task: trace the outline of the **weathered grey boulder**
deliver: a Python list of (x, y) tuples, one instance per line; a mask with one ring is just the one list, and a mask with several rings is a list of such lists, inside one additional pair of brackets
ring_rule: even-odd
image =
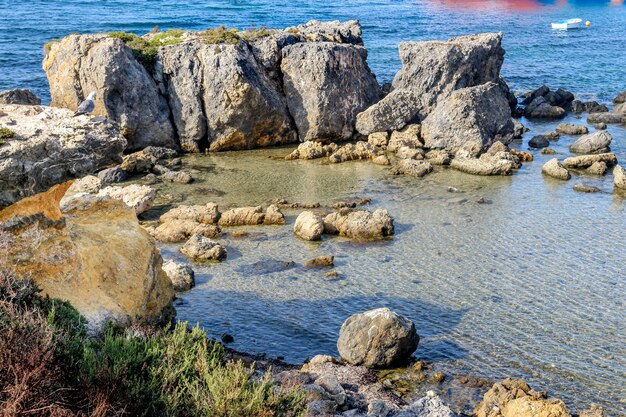
[(329, 214), (324, 218), (323, 223), (324, 233), (331, 234), (336, 234), (357, 240), (379, 240), (387, 238), (394, 234), (394, 222), (387, 210), (381, 209), (377, 210), (372, 213), (365, 210), (355, 210), (346, 208)]
[(380, 87), (366, 62), (367, 52), (363, 47), (325, 42), (317, 43), (300, 43), (284, 47), (281, 65), (284, 92), (287, 98), (288, 107), (297, 127), (299, 137), (302, 142), (316, 139), (329, 140), (347, 140), (353, 136), (357, 114), (364, 110), (380, 98)]
[(156, 79), (162, 84), (172, 112), (172, 116), (180, 138), (181, 145), (186, 151), (196, 152), (207, 146), (212, 151), (244, 149), (294, 142), (296, 138), (284, 98), (280, 94), (278, 86), (257, 62), (252, 52), (243, 44), (231, 44), (209, 45), (196, 41), (168, 46), (159, 50), (159, 57), (155, 70)]
[(537, 149), (545, 148), (549, 146), (550, 144), (548, 137), (545, 135), (537, 135), (530, 139), (528, 143), (529, 147)]
[(361, 134), (367, 135), (372, 132), (398, 130), (413, 120), (422, 120), (436, 107), (439, 100), (446, 98), (455, 90), (475, 86), (489, 82), (498, 82), (500, 78), (500, 70), (504, 57), (504, 51), (501, 46), (502, 33), (488, 33), (476, 35), (469, 35), (451, 39), (446, 42), (437, 41), (423, 42), (402, 42), (399, 46), (399, 51), (402, 62), (402, 68), (396, 75), (393, 82), (393, 90), (379, 102), (358, 115), (356, 127)]
[(164, 262), (162, 268), (172, 283), (173, 289), (178, 292), (187, 291), (195, 285), (195, 278), (193, 269), (188, 265), (171, 260)]
[(324, 231), (324, 223), (322, 217), (310, 211), (303, 211), (297, 218), (294, 227), (294, 234), (303, 239), (311, 241), (320, 239), (322, 234)]
[(170, 118), (170, 112), (165, 98), (161, 96), (154, 81), (146, 68), (137, 61), (132, 51), (123, 41), (103, 34), (93, 35), (70, 35), (58, 42), (54, 42), (47, 48), (43, 63), (43, 67), (49, 80), (52, 106), (69, 108), (74, 111), (91, 91), (97, 92), (94, 115), (105, 116), (119, 123), (122, 134), (128, 139), (128, 149), (140, 149), (150, 145), (174, 148), (178, 146)]
[(567, 135), (582, 135), (588, 133), (588, 128), (585, 126), (568, 123), (562, 123), (556, 126), (556, 132)]
[(613, 170), (614, 179), (614, 183), (615, 187), (624, 190), (626, 190), (626, 170), (618, 164)]
[(126, 145), (126, 141), (115, 124), (105, 119), (90, 119), (86, 117), (72, 117), (73, 112), (68, 110), (42, 106), (8, 105), (0, 105), (0, 127), (7, 127), (16, 134), (13, 138), (4, 139), (5, 143), (0, 145), (0, 206), (10, 204), (22, 198), (48, 189), (53, 185), (75, 178), (94, 173), (108, 166), (119, 164), (122, 159), (122, 153)]
[(613, 103), (618, 104), (625, 103), (626, 101), (626, 91), (624, 91), (620, 93), (614, 98)]
[(543, 165), (542, 169), (542, 173), (547, 176), (562, 180), (568, 180), (572, 177), (570, 173), (557, 158), (553, 158)]
[(594, 154), (588, 155), (584, 155), (573, 157), (566, 158), (563, 162), (564, 166), (568, 168), (575, 168), (580, 169), (589, 167), (596, 162), (605, 162), (608, 166), (612, 166), (617, 164), (617, 158), (614, 152), (608, 153)]
[(419, 340), (414, 324), (407, 318), (399, 315), (388, 308), (380, 308), (353, 315), (344, 322), (340, 330), (337, 346), (340, 355), (343, 360), (352, 365), (360, 365), (372, 368), (384, 368), (408, 359), (418, 346)]
[(6, 104), (27, 105), (40, 105), (41, 101), (32, 91), (25, 89), (14, 89), (10, 90), (0, 91), (0, 105)]
[(129, 178), (129, 174), (118, 166), (112, 168), (108, 168), (98, 172), (98, 176), (102, 182), (106, 184), (123, 182)]
[(514, 127), (506, 99), (498, 85), (494, 83), (487, 83), (482, 85), (460, 89), (451, 93), (449, 97), (441, 99), (436, 107), (422, 123), (421, 135), (427, 148), (436, 149), (445, 149), (455, 153), (460, 149), (466, 150), (473, 154), (477, 154), (486, 149), (497, 141), (507, 143), (512, 140)]
[(582, 136), (574, 143), (569, 147), (570, 151), (574, 153), (584, 153), (605, 152), (607, 151), (612, 140), (611, 134), (606, 131), (602, 130)]
[(203, 261), (214, 260), (221, 261), (227, 257), (227, 249), (215, 241), (197, 234), (195, 234), (181, 247), (180, 252), (191, 260), (198, 261)]

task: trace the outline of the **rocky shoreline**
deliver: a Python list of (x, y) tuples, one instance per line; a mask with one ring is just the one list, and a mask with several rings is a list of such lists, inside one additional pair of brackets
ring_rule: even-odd
[[(469, 35), (442, 42), (404, 42), (398, 46), (403, 65), (391, 85), (380, 85), (369, 68), (358, 22), (312, 22), (282, 30), (234, 31), (218, 28), (202, 32), (160, 31), (139, 37), (121, 33), (70, 36), (47, 45), (43, 64), (50, 82), (52, 101), (50, 108), (25, 89), (0, 93), (0, 208), (0, 230), (10, 240), (7, 255), (22, 276), (31, 276), (48, 296), (68, 300), (88, 321), (88, 331), (97, 336), (110, 321), (122, 323), (136, 317), (159, 325), (174, 320), (174, 295), (194, 286), (194, 270), (188, 263), (163, 262), (155, 242), (183, 244), (179, 249), (191, 264), (228, 261), (228, 248), (222, 236), (242, 237), (230, 228), (238, 226), (284, 226), (286, 209), (297, 211), (292, 238), (311, 242), (336, 235), (359, 242), (394, 239), (394, 218), (386, 209), (366, 210), (367, 198), (340, 202), (331, 207), (275, 200), (263, 205), (222, 209), (213, 203), (168, 207), (156, 221), (138, 221), (154, 204), (157, 195), (150, 183), (192, 184), (195, 178), (182, 167), (181, 152), (193, 153), (249, 149), (302, 142), (280, 161), (286, 165), (320, 158), (330, 165), (363, 159), (388, 168), (388, 174), (419, 178), (448, 168), (472, 175), (508, 176), (533, 159), (532, 153), (520, 151), (527, 129), (516, 119), (559, 120), (567, 115), (588, 112), (587, 125), (559, 124), (554, 133), (533, 136), (527, 143), (529, 150), (551, 155), (550, 143), (563, 135), (577, 138), (569, 147), (571, 157), (550, 159), (541, 170), (547, 181), (612, 174), (615, 195), (626, 195), (626, 173), (610, 148), (612, 137), (607, 124), (626, 123), (624, 92), (616, 98), (614, 110), (596, 102), (580, 102), (568, 91), (543, 86), (518, 100), (500, 76), (503, 61), (502, 34)], [(339, 358), (316, 356), (303, 365), (293, 366), (231, 351), (232, 357), (255, 363), (258, 373), (272, 372), (278, 385), (305, 390), (309, 416), (381, 417), (474, 415), (478, 417), (570, 416), (564, 403), (532, 389), (522, 381), (509, 379), (496, 384), (469, 377), (450, 378), (411, 358), (420, 340), (411, 321), (389, 310), (378, 309), (348, 317), (338, 336)], [(479, 403), (465, 398), (463, 408), (445, 404), (437, 393), (451, 390), (449, 383), (485, 398)], [(416, 401), (404, 398), (406, 380), (430, 383), (436, 389)], [(98, 92), (94, 114), (73, 117), (73, 112), (90, 91)], [(332, 254), (307, 260), (306, 268), (332, 267)], [(584, 193), (600, 191), (592, 185), (577, 182), (573, 189)], [(604, 416), (599, 408), (579, 413), (580, 417)], [(117, 184), (141, 177), (143, 184)]]

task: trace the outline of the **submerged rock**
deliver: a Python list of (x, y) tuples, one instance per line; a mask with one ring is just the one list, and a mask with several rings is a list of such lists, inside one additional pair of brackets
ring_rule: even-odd
[[(393, 90), (384, 98), (357, 116), (356, 128), (362, 134), (367, 135), (374, 132), (398, 130), (414, 120), (423, 120), (437, 105), (440, 100), (449, 97), (452, 92), (461, 88), (477, 86), (489, 82), (500, 82), (500, 70), (504, 57), (504, 51), (501, 46), (502, 33), (488, 33), (453, 38), (446, 42), (437, 41), (421, 42), (400, 42), (399, 51), (402, 62), (402, 67), (393, 80)], [(505, 107), (509, 107), (505, 98)]]
[(303, 211), (297, 218), (294, 225), (294, 233), (302, 239), (312, 241), (320, 239), (322, 234), (324, 231), (324, 223), (322, 217), (310, 211)]
[(323, 255), (306, 261), (304, 265), (307, 267), (329, 267), (334, 265), (334, 256), (330, 255)]
[(516, 165), (513, 161), (505, 158), (497, 158), (479, 159), (468, 157), (456, 157), (450, 163), (451, 167), (457, 170), (474, 175), (486, 176), (501, 175), (511, 175)]
[(626, 91), (623, 91), (616, 96), (613, 101), (614, 104), (618, 104), (625, 103), (626, 101)]
[(0, 118), (0, 127), (6, 127), (15, 133), (14, 137), (3, 140), (4, 144), (0, 144), (0, 206), (11, 204), (21, 198), (46, 190), (53, 185), (72, 179), (94, 173), (106, 167), (120, 163), (126, 143), (115, 124), (106, 119), (93, 119), (83, 116), (74, 118), (69, 110), (40, 106), (10, 105), (0, 105), (0, 113), (7, 113)]
[(289, 111), (295, 122), (299, 135), (300, 141), (319, 140), (347, 140), (353, 136), (357, 114), (368, 107), (380, 98), (380, 87), (366, 63), (367, 51), (363, 48), (358, 46), (325, 42), (317, 43), (300, 43), (288, 46), (283, 49), (281, 67), (283, 79), (283, 86), (287, 99)]
[(14, 104), (17, 105), (40, 105), (41, 101), (31, 90), (23, 89), (14, 89), (10, 90), (0, 91), (0, 105)]
[(612, 140), (611, 134), (605, 131), (596, 131), (596, 132), (582, 136), (574, 143), (569, 148), (572, 153), (584, 153), (605, 152), (607, 151)]
[(394, 175), (403, 175), (401, 174), (412, 176), (418, 178), (422, 177), (433, 171), (433, 167), (431, 163), (427, 161), (408, 159), (402, 159), (395, 161), (392, 165), (391, 174)]
[(323, 225), (324, 233), (331, 234), (336, 234), (358, 240), (378, 240), (387, 238), (394, 234), (394, 225), (393, 218), (388, 214), (387, 210), (381, 209), (377, 210), (372, 213), (365, 210), (342, 209), (338, 212), (331, 213), (326, 216), (323, 221)]
[(496, 383), (484, 396), (483, 400), (473, 413), (475, 417), (536, 417), (540, 416), (559, 417), (571, 417), (562, 401), (552, 398), (548, 398), (545, 393), (532, 390), (525, 382), (508, 378), (500, 383)]
[(577, 183), (573, 185), (573, 190), (579, 192), (590, 193), (594, 193), (602, 191), (597, 187), (582, 183)]
[(227, 251), (225, 247), (210, 239), (198, 234), (194, 234), (190, 238), (181, 248), (180, 251), (185, 256), (194, 261), (207, 261), (212, 260), (221, 261), (227, 257)]
[[(64, 205), (60, 208), (60, 202), (72, 183), (67, 182), (53, 187), (47, 192), (24, 199), (0, 212), (0, 230), (8, 232), (11, 240), (6, 256), (15, 260), (14, 264), (19, 276), (32, 277), (45, 294), (51, 297), (67, 300), (88, 320), (87, 326), (91, 333), (100, 333), (109, 320), (121, 322), (137, 317), (159, 322), (169, 321), (173, 316), (171, 304), (174, 295), (171, 283), (161, 268), (162, 259), (153, 241), (139, 224), (134, 211), (121, 202), (104, 196), (82, 193), (67, 197)], [(36, 245), (32, 236), (39, 236)]]
[(498, 85), (494, 83), (488, 83), (479, 86), (460, 89), (451, 93), (449, 97), (440, 99), (437, 106), (422, 123), (421, 133), (426, 147), (433, 149), (445, 149), (454, 153), (461, 149), (466, 150), (473, 154), (477, 154), (491, 146), (496, 141), (507, 143), (512, 140), (514, 127), (510, 112), (506, 99)]
[(568, 180), (572, 177), (570, 173), (557, 158), (553, 158), (543, 165), (542, 170), (543, 174), (557, 179), (564, 180)]
[(194, 181), (193, 176), (189, 172), (183, 171), (167, 171), (160, 176), (161, 180), (169, 182), (185, 184), (189, 184)]
[(172, 283), (174, 291), (180, 292), (187, 291), (192, 288), (195, 284), (194, 272), (192, 268), (185, 264), (169, 260), (163, 264), (163, 271), (165, 272)]
[(342, 359), (351, 365), (362, 365), (369, 368), (384, 368), (408, 359), (418, 346), (419, 340), (414, 324), (407, 318), (399, 315), (387, 308), (380, 308), (362, 313), (353, 315), (346, 320), (341, 327), (337, 344), (338, 351)]
[(94, 115), (108, 117), (120, 124), (121, 131), (128, 140), (128, 148), (134, 150), (153, 145), (174, 148), (178, 147), (170, 117), (170, 110), (164, 97), (160, 95), (156, 83), (144, 66), (137, 61), (132, 50), (120, 40), (101, 33), (87, 35), (70, 35), (59, 41), (51, 43), (45, 54), (43, 66), (49, 81), (52, 106), (69, 108), (74, 111), (91, 91), (97, 92)]

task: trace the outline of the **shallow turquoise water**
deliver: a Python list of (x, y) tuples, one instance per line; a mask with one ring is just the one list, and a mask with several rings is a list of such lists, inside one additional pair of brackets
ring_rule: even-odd
[[(624, 42), (626, 22), (626, 8), (619, 1), (513, 0), (414, 0), (345, 1), (341, 2), (268, 0), (208, 0), (159, 1), (151, 0), (0, 0), (0, 90), (11, 88), (31, 88), (46, 100), (49, 96), (46, 78), (41, 68), (42, 46), (46, 41), (72, 33), (123, 30), (145, 33), (157, 25), (162, 29), (173, 28), (203, 29), (223, 24), (230, 27), (246, 28), (252, 24), (280, 28), (310, 20), (359, 19), (363, 26), (365, 43), (370, 53), (368, 61), (381, 82), (389, 81), (400, 66), (396, 43), (403, 40), (445, 39), (458, 35), (488, 31), (504, 31), (507, 54), (503, 74), (515, 89), (524, 90), (546, 84), (568, 88), (582, 96), (597, 96), (602, 100), (612, 99), (618, 92), (626, 89), (626, 50)], [(551, 31), (550, 22), (577, 16), (593, 23), (590, 29), (565, 32)]]

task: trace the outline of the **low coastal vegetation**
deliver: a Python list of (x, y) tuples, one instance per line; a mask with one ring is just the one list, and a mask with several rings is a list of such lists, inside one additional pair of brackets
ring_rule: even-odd
[(0, 145), (4, 144), (6, 140), (15, 137), (15, 132), (8, 128), (4, 127), (0, 127)]
[(85, 329), (85, 321), (75, 309), (66, 302), (41, 296), (31, 281), (17, 277), (8, 265), (0, 259), (0, 364), (0, 407), (6, 415), (89, 416), (153, 416), (297, 416), (303, 413), (304, 395), (298, 390), (276, 388), (268, 372), (265, 376), (253, 379), (253, 369), (240, 361), (226, 360), (224, 347), (219, 343), (208, 340), (205, 332), (198, 327), (189, 329), (186, 323), (179, 323), (171, 329), (160, 329), (137, 323), (126, 327), (109, 326), (102, 338), (88, 338)]
[(153, 67), (157, 57), (158, 47), (177, 44), (182, 42), (182, 38), (184, 31), (179, 29), (171, 29), (164, 32), (158, 32), (148, 38), (131, 33), (121, 31), (115, 32), (110, 32), (108, 36), (122, 40), (128, 46), (132, 49), (138, 61), (142, 64), (149, 70)]
[(229, 29), (222, 25), (218, 27), (206, 30), (198, 33), (203, 42), (207, 44), (238, 44), (242, 41), (251, 41), (269, 36), (276, 32), (275, 30), (266, 28), (267, 27), (262, 26), (258, 29), (252, 26), (248, 29), (241, 31), (239, 29), (233, 28)]

